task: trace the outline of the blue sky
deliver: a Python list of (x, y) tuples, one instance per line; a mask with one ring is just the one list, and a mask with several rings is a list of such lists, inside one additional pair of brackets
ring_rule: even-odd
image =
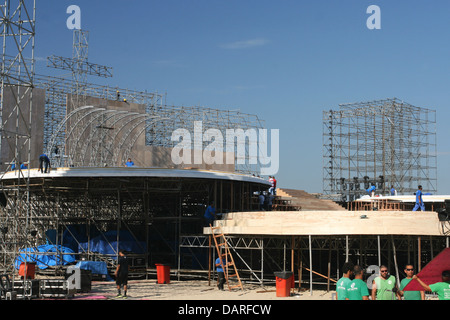
[[(246, 113), (256, 114), (265, 121), (267, 129), (280, 129), (280, 170), (276, 176), (280, 187), (303, 189), (309, 192), (322, 192), (322, 114), (324, 110), (337, 109), (340, 103), (367, 101), (396, 97), (418, 107), (427, 107), (437, 111), (438, 170), (438, 189), (441, 194), (450, 194), (450, 127), (447, 122), (450, 117), (450, 21), (450, 2), (442, 0), (427, 1), (301, 0), (221, 0), (131, 0), (127, 1), (109, 0), (37, 0), (37, 29), (35, 54), (38, 58), (37, 73), (54, 74), (53, 70), (46, 68), (44, 58), (52, 54), (72, 57), (72, 31), (66, 28), (67, 7), (74, 4), (81, 8), (82, 29), (90, 31), (89, 62), (114, 67), (114, 77), (105, 81), (93, 78), (88, 81), (138, 90), (156, 91), (167, 94), (167, 104), (187, 106), (197, 105), (221, 109), (238, 109)], [(370, 15), (365, 12), (369, 5), (378, 5), (381, 10), (381, 30), (369, 30), (365, 24)]]

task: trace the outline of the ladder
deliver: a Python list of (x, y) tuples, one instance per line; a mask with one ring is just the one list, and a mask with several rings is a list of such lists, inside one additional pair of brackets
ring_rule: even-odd
[[(228, 287), (230, 291), (235, 288), (240, 288), (242, 291), (243, 289), (242, 283), (240, 278), (232, 255), (229, 248), (228, 243), (222, 231), (220, 226), (214, 227), (210, 223), (211, 233), (216, 247), (217, 253), (219, 258), (222, 258), (222, 254), (226, 255), (224, 259), (220, 259), (221, 266), (224, 271), (224, 276)], [(233, 286), (230, 283), (231, 278), (236, 278), (238, 284)], [(230, 275), (229, 270), (231, 266), (235, 272)], [(223, 253), (221, 253), (221, 249), (223, 249)], [(226, 261), (224, 265), (224, 260)], [(218, 230), (218, 232), (215, 231)]]

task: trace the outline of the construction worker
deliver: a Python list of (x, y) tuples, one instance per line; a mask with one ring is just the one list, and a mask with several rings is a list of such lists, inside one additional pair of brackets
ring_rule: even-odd
[(224, 269), (226, 267), (225, 254), (222, 254), (221, 257), (218, 257), (215, 262), (216, 270), (218, 274), (218, 289), (220, 290), (224, 290), (225, 277), (224, 273)]
[(44, 165), (45, 166), (45, 170), (44, 173), (47, 173), (47, 169), (49, 172), (51, 167), (50, 162), (50, 160), (46, 154), (41, 154), (39, 158), (39, 169), (41, 172), (42, 174), (43, 170)]
[(439, 300), (450, 300), (450, 270), (446, 270), (441, 273), (442, 281), (443, 282), (439, 282), (429, 285), (425, 283), (416, 275), (413, 276), (413, 279), (418, 281), (419, 283), (426, 291), (433, 292), (437, 293), (438, 295)]
[(343, 266), (343, 276), (337, 281), (336, 286), (336, 294), (337, 300), (346, 300), (347, 296), (347, 291), (350, 286), (351, 282), (350, 276), (351, 277), (353, 273), (354, 266), (352, 262), (345, 262)]
[[(124, 250), (120, 250), (119, 253), (118, 259), (118, 263), (115, 271), (117, 290), (118, 290), (117, 297), (120, 297), (127, 298), (127, 288), (128, 274), (129, 270), (128, 261)], [(121, 290), (121, 289), (122, 285), (124, 289), (124, 293), (122, 297)]]
[(425, 211), (425, 207), (422, 196), (423, 196), (422, 187), (420, 184), (418, 187), (418, 189), (416, 192), (416, 203), (414, 209), (413, 207), (413, 211), (417, 211), (420, 207), (421, 211)]
[(206, 226), (208, 227), (213, 224), (217, 217), (216, 214), (216, 210), (214, 206), (214, 202), (210, 202), (209, 206), (206, 209), (204, 215), (204, 217), (206, 221)]

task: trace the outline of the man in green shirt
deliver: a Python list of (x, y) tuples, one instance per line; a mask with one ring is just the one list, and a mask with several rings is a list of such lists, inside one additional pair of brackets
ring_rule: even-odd
[(369, 300), (369, 293), (366, 282), (363, 281), (363, 270), (359, 265), (355, 265), (353, 271), (355, 277), (356, 278), (351, 281), (350, 285), (347, 289), (347, 293), (346, 300)]
[(439, 282), (434, 284), (428, 285), (426, 284), (416, 275), (413, 276), (413, 279), (417, 280), (423, 288), (427, 291), (429, 291), (437, 293), (438, 295), (439, 300), (450, 300), (450, 270), (446, 270), (442, 272), (442, 282)]
[(337, 281), (336, 286), (336, 290), (337, 300), (346, 300), (347, 294), (347, 289), (349, 286), (351, 282), (350, 276), (352, 275), (354, 266), (352, 262), (345, 262), (343, 266), (343, 277), (342, 277)]
[(389, 274), (387, 266), (381, 265), (380, 268), (380, 276), (375, 278), (372, 285), (372, 300), (396, 300), (396, 296), (400, 298), (397, 287), (395, 277)]
[(403, 291), (403, 290), (406, 286), (413, 278), (414, 273), (414, 269), (413, 265), (409, 264), (407, 266), (406, 264), (404, 271), (407, 277), (403, 279), (400, 284), (400, 296), (403, 296), (404, 301), (405, 300), (425, 300), (425, 292), (423, 291)]

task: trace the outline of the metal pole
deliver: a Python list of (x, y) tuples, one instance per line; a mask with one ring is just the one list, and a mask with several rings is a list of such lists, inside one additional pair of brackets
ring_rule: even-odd
[(264, 281), (264, 239), (261, 239), (261, 284), (263, 287)]
[(380, 241), (380, 237), (378, 234), (377, 238), (378, 244), (378, 266), (381, 266), (381, 254)]
[(312, 286), (312, 254), (312, 246), (311, 235), (309, 235), (309, 252), (310, 268), (310, 293), (311, 297), (313, 295)]
[(421, 270), (421, 238), (419, 235), (418, 240), (418, 272), (422, 271)]
[(345, 262), (348, 262), (349, 258), (349, 251), (348, 247), (349, 239), (347, 234), (346, 237), (346, 258)]
[(400, 279), (399, 274), (397, 262), (396, 250), (393, 236), (391, 236), (392, 245), (394, 258), (394, 262), (396, 273), (397, 281), (398, 285), (400, 283)]

